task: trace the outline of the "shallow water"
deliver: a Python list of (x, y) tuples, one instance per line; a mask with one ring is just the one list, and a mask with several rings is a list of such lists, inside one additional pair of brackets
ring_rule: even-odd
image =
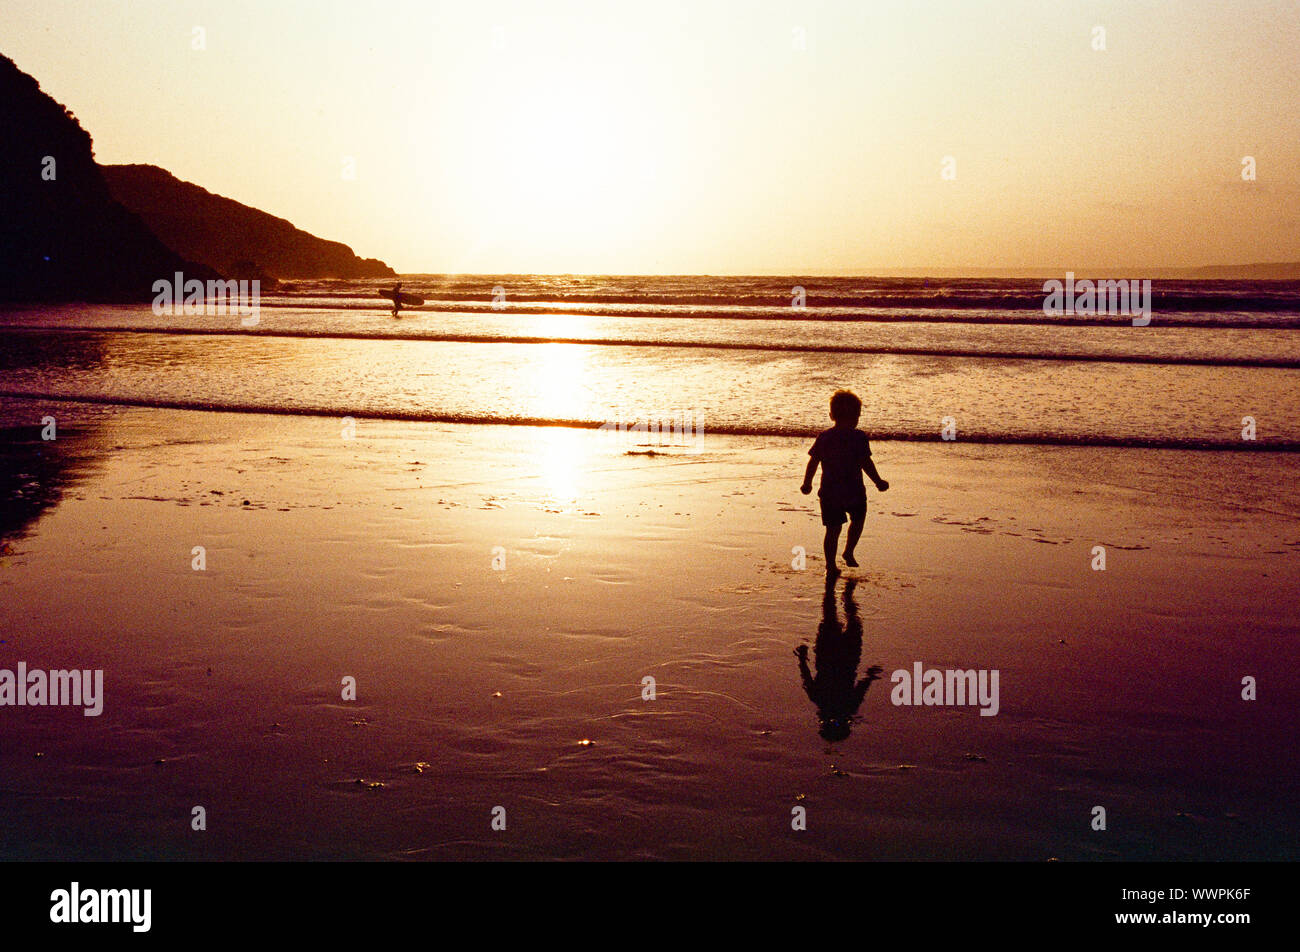
[[(809, 435), (827, 426), (825, 398), (838, 387), (851, 386), (864, 397), (862, 428), (875, 438), (939, 439), (946, 424), (958, 440), (1134, 444), (1245, 449), (1300, 447), (1300, 371), (1280, 368), (1030, 359), (1026, 360), (807, 351), (642, 347), (607, 344), (515, 343), (267, 336), (11, 331), (7, 335), (0, 392), (12, 395), (49, 395), (141, 404), (431, 420), (601, 424), (676, 417), (697, 428), (728, 433)], [(1242, 439), (1247, 416), (1255, 421), (1254, 440)]]
[[(377, 292), (392, 281), (306, 281), (263, 295), (254, 320), (231, 314), (156, 313), (146, 306), (71, 305), (0, 311), (2, 394), (77, 397), (105, 402), (440, 421), (593, 424), (680, 418), (712, 432), (762, 435), (814, 433), (825, 427), (827, 394), (846, 386), (864, 396), (863, 428), (877, 438), (968, 440), (1243, 449), (1300, 448), (1300, 282), (1154, 282), (1155, 308), (1150, 326), (1133, 326), (1128, 317), (1044, 315), (1042, 281), (950, 279), (404, 275), (404, 288), (428, 300), (394, 319)], [(792, 308), (790, 293), (803, 287), (807, 306)]]

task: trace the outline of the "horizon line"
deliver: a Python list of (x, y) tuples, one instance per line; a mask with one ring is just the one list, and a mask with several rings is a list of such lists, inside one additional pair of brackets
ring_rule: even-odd
[[(832, 270), (820, 269), (796, 270), (762, 270), (738, 272), (710, 271), (691, 272), (673, 271), (412, 271), (394, 269), (398, 276), (458, 276), (519, 277), (551, 276), (562, 277), (685, 277), (694, 278), (797, 277), (801, 276), (824, 277), (971, 277), (990, 276), (989, 272), (1004, 272), (1002, 276), (1015, 277), (1055, 276), (1070, 273), (1082, 275), (1104, 271), (1113, 273), (1194, 272), (1212, 269), (1240, 269), (1268, 267), (1295, 267), (1300, 274), (1300, 261), (1279, 261), (1181, 266), (1075, 266), (1054, 268), (1049, 266), (1001, 267), (958, 267), (933, 269), (900, 267), (873, 269)], [(353, 279), (301, 279), (287, 278), (286, 280), (357, 280)], [(381, 278), (359, 280), (386, 280)], [(1274, 280), (1300, 280), (1283, 278)]]

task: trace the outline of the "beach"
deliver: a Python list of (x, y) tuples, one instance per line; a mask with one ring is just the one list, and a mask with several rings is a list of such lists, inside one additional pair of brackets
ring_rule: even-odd
[[(809, 440), (798, 436), (705, 434), (697, 446), (655, 445), (604, 430), (410, 421), (342, 417), (164, 409), (5, 397), (6, 476), (24, 491), (0, 569), (0, 668), (103, 669), (103, 713), (64, 707), (7, 708), (0, 757), (0, 857), (7, 859), (997, 859), (1002, 860), (1297, 859), (1300, 812), (1291, 793), (1300, 775), (1290, 722), (1297, 701), (1294, 599), (1300, 577), (1295, 453), (875, 440), (872, 448), (890, 491), (871, 494), (859, 563), (833, 586), (829, 630), (816, 498), (798, 493)], [(879, 666), (845, 740), (825, 741), (794, 652), (861, 619), (860, 677)], [(915, 666), (999, 672), (998, 709), (893, 704), (892, 674)], [(45, 415), (58, 417), (58, 439), (39, 438)], [(1243, 678), (1254, 677), (1258, 698), (1243, 700)]]
[(1114, 935), (1157, 925), (1241, 935), (1287, 920), (1279, 878), (1300, 856), (1300, 274), (1299, 5), (1005, 5), (494, 3), (167, 5), (13, 0), (0, 13), (0, 820), (1, 915), (16, 934), (193, 936), (275, 931), (383, 942), (446, 905), (464, 928), (492, 933), (576, 909), (589, 936), (658, 915), (659, 890), (632, 881), (670, 864), (678, 935), (718, 904), (690, 878), (722, 866), (738, 893), (838, 899), (830, 879), (861, 869), (869, 881), (864, 924), (875, 941)]

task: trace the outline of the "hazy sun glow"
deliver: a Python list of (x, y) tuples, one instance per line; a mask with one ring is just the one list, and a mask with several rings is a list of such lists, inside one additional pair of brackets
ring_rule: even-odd
[[(596, 239), (617, 243), (658, 220), (648, 185), (655, 177), (651, 150), (638, 147), (633, 121), (643, 122), (653, 103), (648, 95), (610, 82), (592, 82), (585, 69), (561, 62), (551, 67), (545, 83), (529, 82), (527, 77), (542, 67), (527, 56), (503, 70), (479, 94), (464, 119), (469, 135), (464, 147), (451, 157), (462, 164), (455, 174), (464, 184), (466, 219), (472, 224), (471, 241), (480, 252), (520, 242), (549, 250), (582, 248)], [(436, 149), (437, 130), (430, 133), (429, 149)]]
[[(100, 162), (148, 162), (411, 272), (827, 273), (891, 268), (1172, 266), (1300, 258), (1300, 97), (1300, 5), (1290, 0), (1188, 3), (911, 0), (898, 2), (517, 0), (336, 2), (7, 0), (0, 10), (0, 48), (76, 114), (93, 136)], [(1257, 162), (1258, 180), (1245, 183), (1239, 174), (1245, 155)], [(956, 161), (953, 181), (939, 175), (946, 156)]]

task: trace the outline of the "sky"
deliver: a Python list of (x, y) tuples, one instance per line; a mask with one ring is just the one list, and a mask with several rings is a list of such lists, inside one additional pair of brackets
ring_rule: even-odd
[[(72, 111), (92, 135), (100, 163), (148, 163), (412, 273), (855, 273), (904, 268), (1155, 268), (1300, 259), (1300, 4), (1294, 0), (1070, 2), (1066, 0), (727, 0), (478, 0), (440, 3), (429, 0), (6, 0), (0, 7), (0, 50)], [(1255, 180), (1242, 179), (1244, 158), (1254, 161)]]

